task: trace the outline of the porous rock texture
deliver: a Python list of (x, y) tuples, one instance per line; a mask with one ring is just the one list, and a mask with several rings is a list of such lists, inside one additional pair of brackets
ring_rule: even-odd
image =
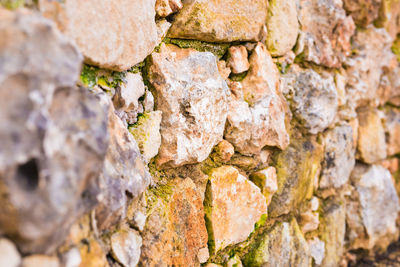
[(124, 0), (112, 1), (0, 0), (0, 266), (23, 267), (51, 266), (58, 267), (204, 266), (213, 267), (253, 266), (288, 267), (400, 266), (397, 248), (399, 248), (400, 140), (400, 0)]

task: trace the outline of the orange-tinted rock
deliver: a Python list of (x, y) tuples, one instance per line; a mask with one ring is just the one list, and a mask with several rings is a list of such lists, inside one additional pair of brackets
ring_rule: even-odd
[(367, 26), (367, 25), (372, 23), (376, 18), (378, 18), (379, 13), (379, 9), (381, 5), (382, 0), (344, 0), (343, 3), (346, 10), (353, 18), (356, 24), (363, 26)]
[(228, 55), (227, 66), (231, 67), (232, 73), (238, 74), (236, 73), (241, 73), (248, 70), (249, 68), (248, 54), (246, 49), (245, 46), (239, 45), (241, 46), (233, 46), (228, 49)]
[(254, 224), (259, 221), (262, 215), (267, 213), (267, 206), (265, 197), (261, 193), (260, 189), (245, 177), (238, 172), (238, 170), (230, 166), (223, 166), (212, 171), (210, 175), (206, 193), (205, 205), (207, 225), (211, 240), (210, 244), (214, 244), (209, 249), (213, 253), (229, 245), (238, 243), (244, 241), (254, 229)]
[(80, 247), (81, 263), (78, 267), (107, 267), (109, 266), (108, 262), (106, 258), (106, 254), (102, 247), (101, 246), (98, 241), (92, 239), (90, 240), (89, 240), (87, 245), (83, 245)]
[(183, 7), (181, 0), (156, 0), (155, 9), (158, 16), (163, 17), (169, 16), (169, 15), (178, 11)]

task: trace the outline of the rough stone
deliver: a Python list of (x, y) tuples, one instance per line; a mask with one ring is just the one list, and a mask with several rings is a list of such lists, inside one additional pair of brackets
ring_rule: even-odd
[(231, 68), (232, 73), (237, 74), (237, 73), (241, 73), (248, 70), (250, 65), (248, 59), (248, 54), (246, 49), (245, 46), (241, 45), (239, 46), (232, 46), (228, 49), (228, 53), (227, 66)]
[(392, 179), (390, 172), (381, 166), (377, 165), (372, 166), (357, 164), (351, 176), (351, 181), (354, 189), (348, 202), (347, 210), (346, 224), (348, 228), (347, 233), (347, 237), (350, 249), (359, 249), (357, 248), (370, 249), (375, 248), (383, 250), (392, 242), (397, 239), (398, 233), (396, 226), (396, 220), (399, 210), (399, 200)]
[(267, 209), (266, 200), (258, 187), (238, 172), (238, 170), (230, 166), (222, 166), (222, 167), (212, 170), (207, 187), (205, 203), (206, 220), (209, 233), (209, 248), (212, 253), (224, 248), (229, 245), (238, 243), (246, 240), (248, 236), (254, 229), (254, 224), (260, 220), (262, 215), (267, 213)]
[(156, 0), (155, 8), (156, 12), (157, 15), (161, 17), (166, 17), (180, 10), (183, 6), (181, 0)]
[(142, 245), (142, 239), (138, 232), (130, 229), (122, 229), (115, 233), (111, 237), (111, 244), (112, 254), (115, 259), (125, 267), (137, 266), (140, 256), (140, 249)]
[(376, 23), (379, 27), (384, 27), (391, 36), (393, 38), (397, 37), (396, 36), (400, 31), (400, 2), (396, 0), (383, 0), (381, 5), (378, 19)]
[(264, 266), (268, 267), (279, 266), (287, 266), (308, 267), (312, 263), (309, 254), (309, 248), (307, 243), (303, 236), (295, 219), (291, 219), (290, 222), (278, 222), (273, 228), (262, 235), (260, 239), (250, 246), (249, 251), (244, 257), (243, 262), (245, 266), (255, 266), (259, 267)]
[(0, 242), (0, 266), (17, 267), (20, 265), (21, 261), (21, 257), (18, 251), (13, 243), (7, 239), (1, 237)]
[(225, 163), (229, 161), (234, 154), (234, 148), (232, 144), (225, 140), (223, 140), (215, 147), (215, 151), (216, 155), (214, 156), (214, 160), (219, 161)]
[(353, 131), (351, 126), (347, 124), (343, 124), (337, 126), (334, 128), (327, 131), (324, 135), (324, 140), (325, 146), (324, 153), (324, 160), (322, 166), (322, 171), (319, 186), (321, 188), (333, 187), (338, 188), (346, 184), (350, 176), (350, 174), (355, 164), (355, 148), (353, 144)]
[(268, 32), (266, 41), (266, 45), (268, 49), (273, 56), (283, 56), (293, 48), (296, 43), (299, 30), (299, 25), (297, 13), (296, 0), (285, 0), (281, 1), (270, 1), (269, 3), (267, 19), (267, 23), (266, 23)]
[(265, 197), (267, 201), (267, 206), (271, 202), (273, 194), (278, 190), (277, 178), (276, 169), (273, 167), (269, 167), (265, 169), (251, 174), (250, 176), (250, 180), (261, 189), (261, 191)]
[(228, 108), (228, 103), (229, 90), (225, 82), (219, 74), (215, 58), (210, 52), (198, 52), (192, 49), (182, 49), (172, 45), (167, 46), (163, 44), (160, 49), (160, 53), (152, 53), (152, 65), (149, 70), (149, 78), (156, 91), (156, 97), (157, 109), (163, 111), (163, 118), (161, 124), (161, 131), (162, 141), (157, 162), (161, 167), (173, 167), (203, 161), (210, 153), (213, 147), (222, 139)]
[(201, 196), (191, 179), (187, 178), (182, 180), (178, 178), (165, 185), (152, 189), (152, 192), (148, 192), (147, 201), (151, 203), (150, 208), (151, 214), (148, 216), (146, 226), (142, 233), (143, 243), (139, 266), (199, 266), (198, 256), (199, 250), (207, 247), (207, 232), (204, 219), (204, 213), (202, 200)]
[(387, 154), (388, 156), (392, 156), (398, 153), (400, 153), (400, 110), (395, 108), (388, 108), (386, 109), (385, 110), (385, 118), (384, 123), (386, 135), (387, 147)]
[(94, 1), (67, 0), (62, 2), (47, 0), (40, 0), (39, 4), (40, 9), (44, 16), (56, 21), (61, 31), (75, 42), (84, 55), (87, 63), (110, 69), (120, 70), (126, 70), (138, 63), (144, 60), (147, 55), (151, 53), (157, 44), (157, 29), (155, 21), (155, 0), (136, 0), (130, 1), (120, 0), (110, 5), (110, 2), (106, 0)]
[(311, 69), (301, 69), (294, 65), (283, 78), (283, 92), (289, 101), (291, 109), (301, 125), (303, 127), (311, 134), (316, 134), (326, 129), (334, 120), (337, 111), (338, 103), (338, 97), (333, 77), (326, 75), (326, 77), (320, 75)]
[(218, 70), (221, 76), (224, 80), (227, 80), (231, 72), (231, 70), (227, 65), (227, 64), (225, 60), (219, 60), (217, 63)]
[(378, 18), (380, 8), (382, 0), (344, 0), (343, 3), (345, 9), (346, 9), (347, 13), (351, 15), (356, 24), (357, 24), (364, 27), (370, 24), (376, 19)]
[(23, 260), (21, 264), (21, 267), (35, 267), (39, 266), (44, 267), (59, 267), (60, 265), (58, 258), (53, 256), (37, 255), (33, 255), (23, 258)]
[(262, 27), (265, 22), (268, 2), (265, 0), (245, 0), (239, 2), (235, 0), (210, 1), (200, 0), (184, 0), (182, 10), (174, 17), (173, 24), (168, 35), (173, 38), (196, 39), (211, 42), (253, 41), (258, 41), (260, 32)]
[(319, 213), (317, 212), (307, 211), (300, 214), (300, 216), (299, 225), (303, 234), (306, 234), (307, 233), (315, 230), (318, 229), (319, 223), (320, 223), (319, 218)]
[(345, 57), (349, 55), (351, 51), (350, 39), (354, 32), (355, 26), (351, 16), (346, 16), (346, 13), (342, 6), (342, 1), (330, 0), (322, 1), (304, 0), (300, 0), (299, 15), (299, 19), (302, 33), (299, 42), (304, 43), (304, 59), (328, 67), (340, 67)]
[(365, 163), (371, 164), (379, 161), (385, 159), (387, 155), (386, 151), (387, 149), (385, 139), (385, 134), (381, 119), (379, 115), (377, 110), (366, 107), (358, 110), (358, 120), (359, 124), (358, 131), (358, 144), (357, 148), (361, 158)]
[(146, 161), (148, 162), (154, 157), (158, 154), (158, 151), (161, 144), (160, 126), (162, 118), (162, 111), (153, 111), (148, 113), (144, 113), (141, 117), (139, 117), (138, 121), (134, 126), (129, 128), (129, 130), (133, 135), (139, 146), (141, 152)]
[(310, 254), (314, 261), (317, 266), (320, 266), (325, 256), (325, 243), (320, 240), (319, 238), (315, 237), (309, 240), (308, 241), (308, 245), (310, 250)]
[(87, 245), (81, 246), (80, 249), (80, 253), (82, 261), (79, 267), (109, 267), (105, 252), (97, 240), (91, 239), (92, 240), (87, 240)]
[(321, 145), (316, 142), (312, 137), (304, 138), (296, 136), (292, 138), (292, 142), (287, 149), (274, 156), (275, 167), (277, 171), (278, 185), (278, 190), (273, 197), (269, 209), (269, 215), (272, 217), (276, 217), (280, 215), (289, 213), (291, 210), (295, 209), (307, 198), (311, 198), (314, 187), (314, 179), (319, 176), (320, 170), (320, 163), (323, 156), (323, 149)]

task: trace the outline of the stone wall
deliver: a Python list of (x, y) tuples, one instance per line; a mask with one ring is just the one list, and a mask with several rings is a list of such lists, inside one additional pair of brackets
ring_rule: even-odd
[(399, 233), (400, 153), (400, 40), (400, 0), (390, 0), (42, 0), (36, 1), (0, 0), (0, 266), (14, 267), (193, 266), (269, 266), (274, 267), (347, 266), (385, 252), (389, 245), (397, 241)]

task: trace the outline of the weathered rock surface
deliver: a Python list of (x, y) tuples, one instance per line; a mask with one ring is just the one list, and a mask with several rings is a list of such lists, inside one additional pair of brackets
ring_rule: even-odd
[(358, 131), (358, 144), (357, 148), (361, 158), (365, 163), (371, 164), (377, 162), (386, 158), (387, 152), (386, 154), (385, 132), (382, 123), (381, 118), (378, 113), (378, 110), (366, 107), (358, 110), (358, 120), (359, 124)]
[(148, 197), (148, 202), (152, 202), (150, 208), (151, 214), (148, 216), (146, 225), (142, 235), (143, 241), (142, 252), (139, 266), (199, 266), (198, 255), (199, 250), (207, 247), (207, 232), (204, 219), (204, 213), (202, 199), (193, 182), (188, 178), (183, 180), (178, 178), (166, 185), (154, 189)]
[(319, 187), (324, 188), (333, 187), (338, 188), (346, 184), (355, 165), (355, 149), (353, 139), (353, 130), (351, 126), (347, 124), (339, 125), (327, 131), (324, 135), (324, 141), (325, 145), (324, 154), (324, 160), (322, 166), (322, 170)]
[(152, 53), (152, 62), (149, 72), (149, 78), (156, 91), (156, 97), (157, 109), (163, 112), (161, 128), (162, 141), (157, 161), (160, 166), (171, 167), (203, 161), (210, 153), (213, 147), (222, 139), (228, 108), (229, 90), (225, 82), (219, 74), (215, 57), (209, 52), (198, 52), (192, 49), (182, 49), (172, 45), (162, 45), (159, 53)]
[(379, 11), (379, 16), (378, 20), (376, 24), (380, 27), (384, 27), (390, 35), (393, 38), (397, 37), (396, 36), (400, 31), (400, 2), (396, 0), (385, 0), (387, 1), (382, 1), (382, 4)]
[(225, 140), (222, 140), (215, 148), (215, 155), (213, 155), (213, 159), (216, 161), (222, 162), (225, 163), (229, 161), (234, 154), (235, 153), (234, 148), (232, 144)]
[(329, 67), (340, 67), (345, 57), (349, 55), (351, 48), (350, 39), (354, 32), (355, 26), (351, 16), (346, 16), (346, 13), (342, 6), (342, 1), (328, 0), (324, 1), (300, 0), (299, 19), (302, 31), (299, 42), (305, 47), (303, 51), (305, 60)]
[(155, 9), (158, 16), (163, 17), (169, 16), (169, 15), (178, 11), (183, 7), (181, 0), (156, 0)]
[(244, 176), (239, 174), (238, 170), (230, 166), (223, 166), (212, 171), (209, 180), (206, 193), (205, 206), (206, 218), (210, 241), (212, 245), (209, 249), (213, 253), (229, 245), (238, 243), (246, 240), (248, 236), (254, 229), (254, 224), (261, 219), (262, 215), (267, 213), (267, 207), (266, 200), (259, 188), (250, 181)]
[(384, 125), (386, 134), (387, 148), (387, 155), (390, 156), (400, 153), (400, 110), (395, 108), (388, 108), (386, 109), (385, 110), (385, 120)]
[(380, 249), (384, 249), (398, 237), (398, 230), (396, 227), (396, 220), (399, 210), (399, 201), (391, 176), (390, 172), (381, 166), (377, 165), (372, 166), (357, 164), (351, 176), (351, 181), (354, 187), (354, 189), (348, 202), (346, 213), (347, 236), (350, 248), (355, 249), (359, 248), (370, 249), (376, 247)]
[(284, 0), (282, 1), (270, 1), (269, 3), (267, 19), (267, 34), (266, 45), (268, 49), (273, 56), (282, 56), (288, 52), (293, 48), (296, 43), (297, 38), (299, 30), (299, 25), (297, 13), (296, 0)]
[(252, 41), (256, 41), (260, 40), (259, 34), (266, 18), (267, 10), (267, 0), (245, 0), (239, 2), (235, 0), (210, 1), (200, 0), (184, 0), (182, 9), (174, 18), (173, 23), (168, 36), (174, 38), (179, 38), (194, 39), (212, 42)]
[(233, 73), (238, 74), (236, 73), (241, 73), (248, 70), (249, 68), (248, 55), (246, 47), (242, 45), (238, 46), (233, 46), (228, 49), (228, 53), (227, 66), (231, 68), (232, 72)]
[(311, 134), (316, 134), (326, 129), (334, 120), (337, 111), (338, 103), (338, 96), (333, 78), (330, 76), (323, 77), (311, 69), (301, 69), (294, 65), (284, 77), (283, 80), (282, 90), (286, 97), (289, 101), (291, 109), (295, 116), (303, 127)]
[(319, 176), (320, 168), (320, 163), (323, 156), (323, 147), (311, 138), (303, 138), (296, 136), (294, 136), (291, 143), (287, 149), (277, 154), (274, 159), (277, 172), (278, 184), (278, 190), (274, 195), (271, 203), (269, 207), (269, 215), (272, 217), (276, 217), (283, 214), (286, 214), (297, 207), (303, 201), (308, 198), (311, 198), (314, 187), (314, 180)]
[(248, 254), (245, 255), (243, 261), (245, 266), (265, 266), (269, 267), (278, 266), (289, 266), (308, 267), (311, 263), (308, 244), (304, 238), (295, 219), (291, 219), (290, 222), (282, 222), (278, 223), (269, 231), (265, 233), (252, 245), (250, 247)]
[(382, 0), (344, 0), (343, 3), (344, 7), (348, 13), (352, 16), (355, 23), (361, 26), (366, 26), (370, 24), (377, 18), (378, 18), (380, 8)]
[(112, 253), (115, 259), (125, 267), (137, 266), (140, 256), (140, 249), (142, 245), (142, 239), (139, 233), (134, 230), (128, 229), (122, 229), (115, 233), (111, 237), (111, 245)]
[(60, 29), (64, 34), (73, 39), (86, 58), (87, 63), (110, 69), (121, 70), (126, 70), (145, 59), (145, 57), (151, 53), (157, 44), (157, 30), (155, 22), (155, 0), (136, 0), (130, 1), (120, 0), (111, 4), (108, 0), (92, 1), (67, 0), (62, 3), (57, 1), (45, 0), (40, 0), (39, 6), (43, 15), (57, 22)]
[(261, 191), (265, 197), (268, 205), (271, 201), (273, 195), (278, 189), (277, 178), (276, 169), (273, 167), (268, 167), (268, 168), (252, 173), (250, 176), (251, 181), (261, 189)]
[(20, 265), (21, 261), (21, 257), (18, 251), (13, 243), (7, 239), (1, 237), (0, 242), (0, 266), (18, 267)]

